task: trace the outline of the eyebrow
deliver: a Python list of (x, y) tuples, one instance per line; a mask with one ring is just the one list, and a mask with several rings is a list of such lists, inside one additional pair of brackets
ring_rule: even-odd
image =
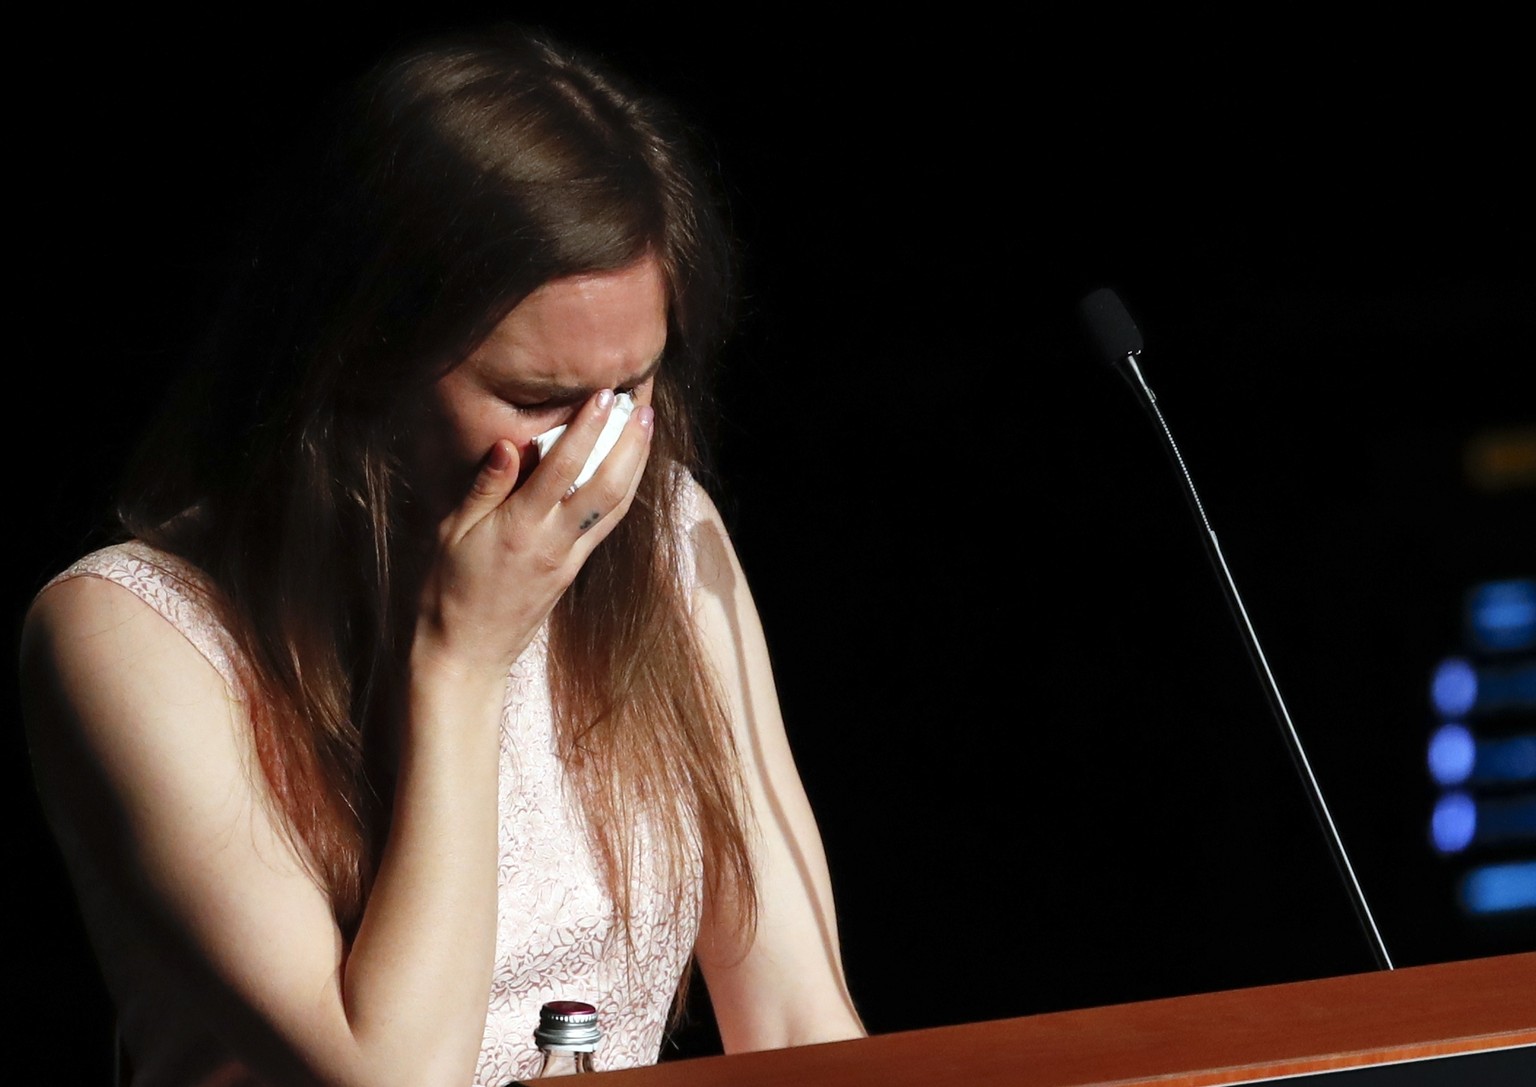
[[(595, 392), (597, 387), (565, 385), (552, 381), (534, 380), (516, 380), (505, 383), (507, 388), (513, 388), (523, 395), (551, 401), (573, 401), (584, 400)], [(648, 380), (655, 375), (665, 358), (666, 353), (664, 349), (639, 372), (621, 380), (616, 388), (632, 388)]]

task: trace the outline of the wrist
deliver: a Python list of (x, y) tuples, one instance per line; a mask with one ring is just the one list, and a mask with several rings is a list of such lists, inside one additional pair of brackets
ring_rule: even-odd
[(409, 656), (403, 726), (407, 732), (430, 726), (435, 732), (450, 729), (456, 732), (477, 731), (474, 723), (478, 722), (494, 736), (497, 730), (506, 695), (509, 667), (499, 662), (466, 661), (418, 637)]

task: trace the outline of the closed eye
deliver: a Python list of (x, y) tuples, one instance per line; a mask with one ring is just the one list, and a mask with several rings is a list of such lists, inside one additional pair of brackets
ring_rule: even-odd
[(521, 414), (532, 415), (546, 414), (568, 409), (581, 402), (577, 399), (565, 397), (559, 397), (535, 401), (521, 401), (504, 398), (506, 403), (515, 411)]
[[(586, 396), (559, 396), (536, 401), (505, 399), (512, 408), (520, 413), (532, 415), (566, 409), (578, 406), (585, 401)], [(632, 396), (644, 381), (614, 388), (614, 393)]]

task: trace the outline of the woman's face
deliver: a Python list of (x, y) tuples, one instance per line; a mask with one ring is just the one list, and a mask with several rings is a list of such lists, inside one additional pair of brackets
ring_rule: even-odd
[(418, 425), (412, 469), (417, 489), (429, 500), (435, 522), (462, 501), (482, 461), (495, 441), (509, 439), (522, 459), (520, 473), (526, 475), (536, 460), (533, 437), (568, 422), (580, 406), (600, 388), (632, 392), (637, 405), (650, 403), (654, 375), (661, 360), (667, 337), (667, 289), (657, 260), (647, 257), (621, 270), (561, 278), (542, 285), (517, 305), (465, 359), (431, 386)]

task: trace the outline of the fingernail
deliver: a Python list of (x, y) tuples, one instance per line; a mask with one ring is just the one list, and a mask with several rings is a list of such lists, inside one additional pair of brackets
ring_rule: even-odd
[(511, 465), (511, 455), (510, 451), (504, 442), (498, 441), (491, 447), (487, 459), (488, 466), (495, 471), (503, 471)]
[(654, 416), (653, 408), (649, 405), (644, 405), (637, 408), (634, 413), (635, 418), (641, 427), (647, 431), (651, 430), (653, 426)]
[(597, 393), (597, 403), (599, 408), (607, 409), (613, 403), (615, 395), (613, 389), (604, 388)]

